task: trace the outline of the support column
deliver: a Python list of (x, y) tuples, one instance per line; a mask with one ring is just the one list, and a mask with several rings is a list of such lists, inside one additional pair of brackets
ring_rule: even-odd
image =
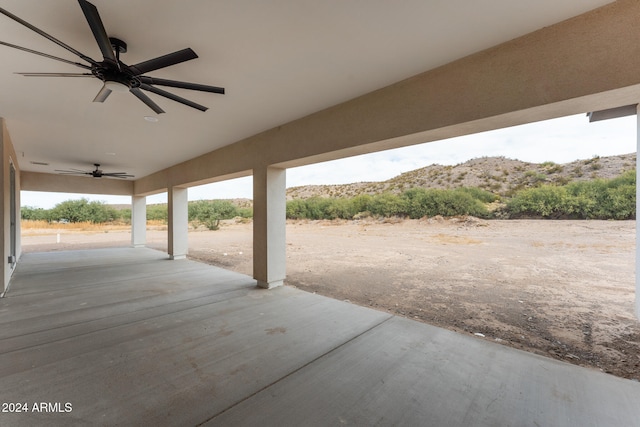
[(173, 187), (168, 189), (168, 252), (171, 260), (185, 259), (188, 252), (188, 190), (185, 188)]
[(286, 227), (286, 169), (268, 167), (253, 170), (253, 251), (254, 277), (257, 281), (259, 287), (268, 289), (283, 285), (286, 274), (286, 237), (285, 233)]
[(636, 284), (635, 300), (636, 306), (636, 317), (640, 320), (640, 218), (637, 216), (640, 211), (640, 185), (637, 184), (640, 183), (640, 156), (637, 155), (640, 153), (640, 104), (637, 105), (637, 130), (636, 137), (637, 141), (636, 162), (636, 257), (635, 264), (636, 278), (635, 276)]
[(132, 196), (131, 224), (132, 230), (131, 234), (132, 238), (132, 247), (144, 247), (146, 244), (146, 196)]

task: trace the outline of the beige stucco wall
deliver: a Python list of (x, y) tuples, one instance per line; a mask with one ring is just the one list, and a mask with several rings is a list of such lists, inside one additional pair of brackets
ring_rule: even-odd
[(228, 176), (272, 165), (288, 167), (430, 141), (551, 118), (635, 103), (640, 99), (640, 3), (636, 0), (620, 0), (615, 3), (454, 62), (358, 98), (284, 125), (135, 181), (135, 194), (147, 194), (173, 186), (186, 186), (221, 176)]
[(2, 294), (8, 287), (13, 270), (8, 262), (8, 257), (10, 252), (10, 165), (13, 164), (16, 171), (16, 216), (17, 220), (16, 227), (16, 254), (19, 259), (21, 251), (20, 238), (20, 171), (17, 157), (10, 138), (4, 119), (0, 118), (0, 149), (2, 153), (2, 158), (0, 164), (0, 179), (2, 191), (2, 197), (0, 197), (0, 209), (2, 226), (0, 228), (0, 259), (3, 281), (0, 285), (0, 294)]
[(95, 179), (90, 177), (80, 176), (60, 175), (30, 172), (24, 171), (21, 175), (21, 189), (28, 191), (62, 192), (69, 193), (95, 194), (116, 195), (132, 195), (133, 191), (133, 182), (126, 180), (102, 179)]

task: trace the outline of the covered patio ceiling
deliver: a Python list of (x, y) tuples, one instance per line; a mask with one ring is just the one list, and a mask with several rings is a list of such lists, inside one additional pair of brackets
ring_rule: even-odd
[[(5, 117), (22, 171), (52, 173), (57, 169), (91, 169), (93, 163), (100, 163), (105, 171), (125, 171), (139, 178), (372, 91), (610, 3), (610, 0), (542, 0), (535, 2), (492, 1), (486, 2), (409, 0), (399, 3), (383, 1), (286, 1), (270, 2), (238, 1), (230, 2), (192, 1), (187, 4), (165, 0), (93, 0), (109, 35), (128, 42), (128, 52), (121, 57), (126, 64), (134, 64), (190, 46), (200, 58), (149, 73), (155, 77), (193, 82), (225, 87), (226, 95), (167, 88), (171, 92), (209, 107), (205, 113), (150, 93), (150, 97), (166, 111), (155, 124), (143, 118), (157, 115), (130, 93), (114, 93), (103, 103), (92, 102), (103, 83), (94, 78), (25, 77), (14, 72), (78, 72), (76, 67), (0, 45), (0, 117)], [(1, 0), (0, 6), (98, 61), (102, 56), (77, 1)], [(71, 53), (5, 16), (0, 14), (0, 40), (75, 61)]]

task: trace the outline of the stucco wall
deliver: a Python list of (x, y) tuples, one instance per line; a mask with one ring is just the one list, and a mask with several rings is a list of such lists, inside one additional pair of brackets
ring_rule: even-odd
[(12, 163), (15, 169), (16, 189), (16, 255), (18, 259), (21, 253), (20, 236), (20, 171), (17, 157), (10, 138), (4, 119), (0, 118), (0, 146), (2, 153), (2, 158), (0, 164), (0, 177), (2, 192), (2, 197), (0, 197), (0, 211), (2, 214), (2, 225), (0, 228), (0, 240), (2, 243), (0, 246), (0, 259), (3, 281), (0, 285), (0, 295), (7, 290), (13, 269), (11, 265), (8, 261), (8, 257), (11, 252), (10, 229), (10, 168)]
[(59, 175), (31, 172), (24, 171), (21, 175), (21, 189), (27, 191), (40, 191), (91, 194), (120, 195), (132, 195), (133, 191), (133, 182), (126, 180), (104, 179), (96, 179), (89, 177), (81, 176)]

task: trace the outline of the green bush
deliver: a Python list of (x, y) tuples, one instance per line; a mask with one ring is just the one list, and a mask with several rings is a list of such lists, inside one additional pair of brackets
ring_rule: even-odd
[(305, 200), (301, 199), (295, 199), (293, 200), (287, 201), (286, 206), (286, 217), (289, 219), (306, 219), (306, 204)]
[(453, 191), (459, 191), (468, 194), (475, 199), (479, 200), (484, 203), (491, 203), (496, 201), (500, 198), (495, 194), (477, 187), (462, 187)]
[(398, 196), (391, 193), (383, 193), (378, 195), (373, 196), (370, 202), (367, 210), (374, 216), (383, 217), (404, 216), (408, 216), (407, 210), (407, 202), (402, 196)]
[(376, 195), (359, 195), (352, 198), (327, 198), (315, 197), (307, 199), (297, 199), (287, 202), (287, 219), (352, 219), (359, 214), (365, 214), (377, 217), (390, 217), (397, 216), (415, 218), (439, 215), (447, 216), (462, 215), (471, 215), (485, 217), (489, 215), (484, 203), (496, 201), (496, 196), (481, 189), (462, 188), (454, 190), (427, 190), (420, 188), (415, 188), (406, 191), (400, 195), (389, 193), (384, 193)]
[(42, 208), (36, 208), (27, 206), (23, 206), (21, 209), (21, 219), (26, 220), (32, 220), (36, 221), (41, 220), (48, 221), (50, 220), (49, 215), (49, 211)]
[(83, 198), (78, 200), (70, 200), (59, 203), (54, 208), (50, 210), (49, 215), (50, 220), (54, 221), (67, 220), (71, 222), (82, 222), (103, 223), (113, 221), (118, 218), (118, 213), (114, 208), (101, 202), (94, 201), (90, 202), (87, 199)]
[(131, 223), (132, 213), (131, 209), (129, 208), (124, 208), (126, 209), (121, 209), (116, 211), (117, 215), (116, 219), (126, 223), (129, 224)]
[(516, 193), (507, 203), (506, 209), (511, 217), (524, 216), (538, 216), (544, 218), (606, 219), (635, 219), (636, 189), (635, 171), (629, 171), (617, 178), (608, 180), (600, 179), (572, 183), (562, 186), (544, 185), (540, 187), (522, 190)]
[(462, 215), (470, 215), (480, 217), (488, 217), (489, 213), (483, 201), (478, 198), (474, 197), (474, 194), (491, 201), (495, 201), (495, 196), (487, 197), (488, 192), (479, 189), (473, 190), (462, 188), (452, 190), (430, 189), (415, 188), (405, 192), (402, 196), (407, 202), (407, 216), (414, 219), (423, 217), (440, 215), (448, 217)]
[(189, 221), (194, 221), (203, 224), (210, 230), (218, 230), (220, 220), (233, 218), (240, 215), (239, 208), (229, 201), (225, 200), (201, 200), (188, 203), (188, 217)]
[(543, 218), (548, 218), (559, 217), (563, 215), (572, 215), (574, 210), (571, 199), (565, 187), (560, 187), (549, 185), (545, 185), (540, 187), (521, 190), (514, 197), (507, 201), (507, 209), (511, 216), (539, 216)]
[(156, 204), (154, 205), (148, 205), (146, 209), (146, 216), (147, 220), (151, 220), (162, 221), (166, 223), (168, 220), (168, 209), (166, 204)]

